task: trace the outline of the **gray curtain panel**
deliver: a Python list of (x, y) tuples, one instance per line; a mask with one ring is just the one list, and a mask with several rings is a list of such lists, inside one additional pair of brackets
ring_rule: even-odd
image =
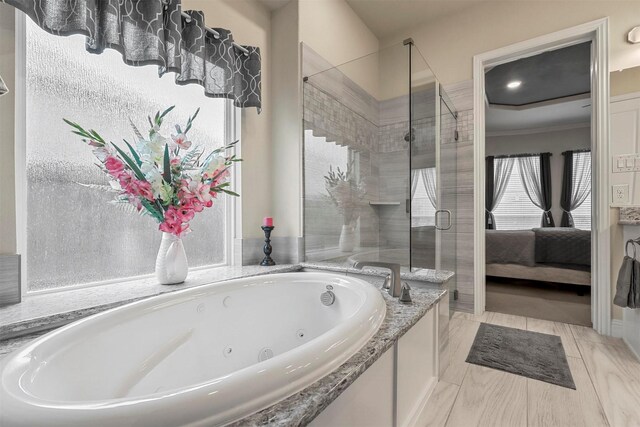
[(158, 64), (160, 76), (169, 71), (176, 73), (176, 84), (197, 83), (204, 87), (205, 96), (231, 99), (238, 108), (256, 107), (260, 112), (261, 106), (261, 60), (259, 47), (243, 46), (249, 51), (246, 55), (233, 44), (233, 36), (228, 30), (216, 28), (221, 37), (216, 38), (206, 30), (202, 12), (186, 11), (190, 19), (181, 16), (182, 0), (0, 0), (22, 11), (44, 30), (56, 35), (84, 34), (87, 38), (87, 51), (99, 54), (107, 47), (120, 52), (125, 63), (134, 66)]

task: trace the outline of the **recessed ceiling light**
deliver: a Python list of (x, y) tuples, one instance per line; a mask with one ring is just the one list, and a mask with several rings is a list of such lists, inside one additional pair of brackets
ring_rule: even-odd
[(515, 89), (521, 86), (522, 82), (520, 81), (512, 81), (507, 84), (507, 88), (511, 89)]

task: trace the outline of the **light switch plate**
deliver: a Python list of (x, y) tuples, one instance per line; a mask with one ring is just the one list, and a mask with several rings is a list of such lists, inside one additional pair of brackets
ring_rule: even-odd
[(629, 184), (621, 184), (617, 185), (612, 185), (612, 201), (613, 205), (625, 205), (630, 203), (629, 196)]
[(612, 158), (613, 162), (613, 166), (612, 173), (633, 172), (640, 171), (640, 154), (625, 154), (621, 155), (617, 155)]

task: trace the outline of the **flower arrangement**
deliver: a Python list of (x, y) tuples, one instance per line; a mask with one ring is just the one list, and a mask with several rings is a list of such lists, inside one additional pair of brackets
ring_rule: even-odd
[(364, 185), (356, 179), (354, 171), (353, 164), (349, 164), (346, 171), (342, 171), (339, 167), (335, 170), (330, 166), (328, 175), (324, 176), (325, 182), (325, 187), (331, 200), (343, 216), (345, 225), (350, 225), (358, 218), (359, 214), (358, 210), (365, 195), (366, 191)]
[(229, 169), (233, 163), (242, 160), (233, 155), (225, 156), (226, 152), (237, 142), (218, 148), (205, 156), (204, 150), (192, 144), (187, 135), (198, 114), (199, 109), (189, 118), (184, 128), (175, 124), (176, 133), (167, 138), (160, 133), (164, 118), (175, 106), (171, 106), (162, 112), (157, 112), (153, 118), (148, 117), (150, 128), (146, 139), (130, 119), (136, 141), (134, 145), (123, 139), (128, 151), (111, 142), (107, 142), (96, 130), (85, 130), (82, 126), (67, 119), (63, 119), (84, 142), (93, 148), (93, 153), (99, 161), (98, 167), (111, 178), (109, 190), (116, 193), (114, 203), (131, 205), (137, 212), (151, 216), (159, 223), (159, 230), (179, 238), (191, 230), (189, 224), (196, 214), (212, 206), (219, 192), (235, 196), (239, 195), (230, 190)]

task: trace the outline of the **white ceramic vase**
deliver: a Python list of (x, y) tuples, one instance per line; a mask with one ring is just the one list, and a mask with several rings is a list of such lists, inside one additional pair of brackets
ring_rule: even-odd
[(342, 252), (351, 252), (354, 250), (356, 242), (356, 229), (355, 225), (343, 225), (342, 228), (339, 240), (339, 250)]
[(157, 280), (160, 284), (167, 285), (178, 284), (184, 282), (188, 273), (188, 269), (187, 258), (181, 238), (175, 236), (169, 233), (163, 233), (162, 239), (156, 261), (155, 271)]

